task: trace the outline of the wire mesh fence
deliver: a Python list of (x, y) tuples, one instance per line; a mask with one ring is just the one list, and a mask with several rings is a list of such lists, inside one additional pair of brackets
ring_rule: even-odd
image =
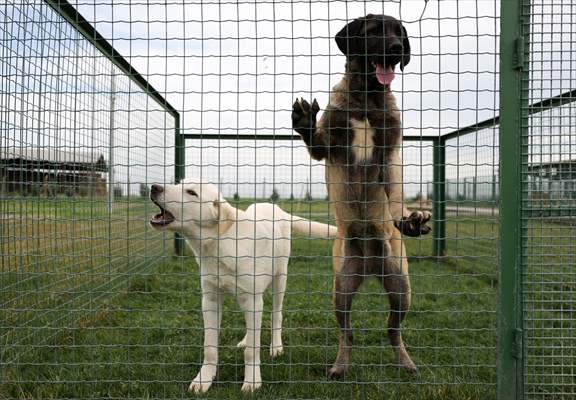
[[(0, 170), (2, 267), (0, 273), (0, 398), (185, 398), (189, 388), (208, 398), (235, 398), (262, 383), (257, 398), (509, 398), (503, 385), (518, 398), (567, 398), (574, 394), (574, 219), (575, 215), (573, 53), (565, 48), (574, 41), (573, 4), (515, 0), (514, 12), (505, 16), (523, 26), (525, 51), (513, 69), (499, 63), (511, 50), (500, 51), (500, 12), (508, 6), (495, 0), (355, 2), (338, 1), (76, 2), (31, 0), (4, 3), (0, 9)], [(518, 159), (500, 152), (510, 144), (500, 100), (511, 92), (499, 75), (511, 69), (521, 78), (518, 112)], [(326, 130), (328, 153), (322, 156), (291, 117), (297, 98), (319, 103), (317, 128)], [(376, 134), (393, 135), (393, 116), (376, 122), (371, 96), (385, 96), (390, 85), (402, 120), (403, 143), (377, 143)], [(398, 205), (432, 215), (430, 234), (404, 235)], [(376, 34), (385, 46), (398, 37), (402, 50), (397, 54), (388, 48), (369, 53), (370, 29), (386, 29)], [(399, 176), (378, 176), (380, 190), (368, 195), (370, 173), (383, 165), (401, 171)], [(368, 18), (357, 32), (352, 24), (337, 41), (343, 27), (368, 14), (393, 15), (403, 23), (393, 32), (394, 20)], [(497, 322), (510, 317), (502, 303), (521, 304), (512, 315), (515, 347), (511, 347), (507, 327)], [(373, 57), (354, 75), (354, 44)], [(361, 93), (360, 109), (339, 105), (334, 96), (344, 84), (342, 103)], [(506, 182), (518, 182), (516, 221), (509, 226), (512, 188)], [(399, 331), (418, 372), (413, 374), (397, 340)], [(507, 243), (518, 258), (518, 270), (505, 267)], [(355, 137), (328, 116), (340, 110)], [(500, 360), (513, 354), (518, 362), (508, 376)], [(519, 291), (504, 296), (510, 276), (521, 283)], [(400, 306), (412, 301), (402, 326), (387, 323), (407, 311)], [(301, 218), (339, 227), (337, 235), (326, 225), (301, 225)], [(352, 172), (342, 182), (333, 177), (339, 167)], [(370, 160), (367, 153), (384, 155), (385, 162)], [(347, 147), (350, 153), (336, 162), (338, 150)], [(376, 203), (377, 215), (361, 211)], [(369, 250), (385, 236), (381, 250)], [(265, 202), (279, 207), (250, 205)]]
[(523, 100), (530, 105), (539, 102), (546, 103), (548, 98), (556, 98), (556, 108), (524, 106), (523, 111), (530, 114), (522, 120), (523, 155), (521, 173), (523, 210), (522, 287), (522, 302), (524, 341), (524, 392), (527, 399), (570, 398), (576, 394), (576, 381), (573, 374), (576, 363), (574, 346), (575, 340), (574, 306), (575, 302), (575, 230), (574, 175), (576, 155), (574, 144), (576, 140), (576, 109), (573, 102), (576, 98), (574, 90), (576, 75), (574, 52), (568, 50), (575, 42), (576, 11), (573, 4), (553, 4), (541, 0), (523, 4), (525, 11), (522, 29), (528, 40), (530, 58), (526, 59), (525, 79), (529, 79), (529, 90), (522, 93)]
[[(166, 250), (164, 239), (148, 227), (148, 186), (150, 182), (173, 180), (175, 119), (166, 109), (135, 83), (134, 78), (121, 70), (110, 56), (104, 54), (61, 14), (45, 2), (4, 3), (1, 11), (2, 61), (2, 77), (0, 167), (2, 246), (1, 302), (2, 306), (2, 360), (19, 360), (21, 368), (30, 367), (44, 348), (55, 352), (61, 340), (67, 341), (77, 327), (98, 316), (129, 283), (131, 278), (162, 258)], [(12, 380), (4, 375), (3, 382)]]

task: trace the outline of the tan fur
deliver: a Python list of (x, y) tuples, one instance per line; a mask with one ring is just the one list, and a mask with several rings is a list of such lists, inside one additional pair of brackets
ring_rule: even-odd
[[(395, 350), (398, 364), (410, 370), (416, 369), (406, 350), (399, 331), (400, 322), (409, 308), (411, 294), (405, 246), (400, 233), (393, 222), (411, 214), (403, 205), (401, 148), (402, 144), (401, 122), (394, 97), (388, 90), (384, 95), (386, 113), (385, 117), (386, 135), (386, 150), (384, 154), (384, 184), (375, 183), (377, 170), (370, 165), (374, 149), (374, 129), (367, 120), (350, 119), (349, 124), (354, 133), (352, 144), (356, 167), (351, 168), (326, 157), (326, 180), (332, 209), (335, 216), (339, 235), (333, 246), (333, 300), (340, 326), (349, 325), (343, 319), (349, 319), (349, 311), (338, 313), (345, 303), (349, 301), (365, 279), (357, 269), (366, 267), (358, 265), (350, 271), (345, 270), (350, 251), (355, 251), (362, 255), (364, 264), (371, 265), (375, 274), (383, 274), (380, 279), (390, 295), (391, 307), (399, 312), (390, 313), (388, 323), (390, 341)], [(352, 331), (341, 331), (338, 355), (330, 372), (331, 376), (341, 376), (351, 361)], [(345, 77), (333, 90), (328, 108), (347, 109), (347, 94), (343, 89), (347, 84)], [(319, 120), (315, 135), (326, 135), (327, 120), (326, 113)], [(380, 238), (383, 255), (375, 254), (375, 242), (370, 237)], [(354, 237), (365, 238), (356, 241), (357, 250), (352, 250), (347, 244)], [(382, 272), (377, 272), (378, 268), (383, 268)]]
[(395, 98), (391, 92), (385, 92), (385, 101), (389, 110), (388, 115), (389, 119), (397, 123), (399, 134), (393, 135), (392, 134), (388, 144), (390, 148), (387, 160), (387, 167), (385, 177), (387, 184), (387, 189), (390, 205), (390, 210), (391, 214), (395, 220), (399, 220), (403, 217), (409, 217), (410, 211), (404, 206), (403, 189), (403, 166), (401, 152), (403, 143), (401, 131), (401, 123), (400, 114), (397, 107)]
[[(312, 158), (325, 161), (327, 186), (340, 237), (335, 240), (333, 250), (333, 263), (334, 277), (333, 298), (336, 317), (340, 330), (338, 355), (328, 373), (329, 377), (337, 379), (344, 375), (351, 361), (353, 338), (351, 320), (352, 300), (366, 278), (377, 277), (388, 293), (390, 311), (387, 324), (389, 340), (395, 352), (398, 365), (412, 372), (417, 370), (404, 346), (401, 333), (401, 323), (410, 308), (411, 294), (406, 253), (400, 230), (411, 237), (430, 231), (421, 225), (431, 218), (420, 213), (413, 217), (403, 205), (402, 161), (401, 157), (402, 131), (399, 111), (389, 83), (383, 83), (378, 76), (378, 67), (393, 68), (399, 64), (401, 71), (410, 61), (410, 46), (406, 30), (399, 21), (390, 16), (369, 14), (364, 18), (359, 18), (346, 25), (335, 37), (338, 47), (347, 57), (345, 77), (332, 89), (329, 103), (317, 123), (316, 116), (320, 109), (316, 99), (310, 104), (302, 98), (293, 104), (292, 121), (294, 130), (301, 135)], [(381, 53), (383, 58), (373, 57)], [(399, 46), (402, 54), (398, 55)]]

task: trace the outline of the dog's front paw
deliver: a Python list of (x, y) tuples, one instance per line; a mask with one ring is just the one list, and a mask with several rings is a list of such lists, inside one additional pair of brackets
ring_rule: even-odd
[(294, 130), (301, 135), (308, 136), (312, 134), (316, 126), (316, 116), (319, 110), (319, 106), (315, 98), (311, 106), (306, 100), (302, 99), (294, 101), (292, 112), (292, 125)]
[(190, 384), (188, 390), (192, 393), (204, 393), (208, 391), (212, 384), (213, 380), (216, 375), (216, 371), (214, 367), (208, 366), (203, 366), (197, 376), (193, 380)]
[(246, 366), (243, 386), (241, 387), (242, 392), (247, 393), (251, 393), (258, 389), (262, 386), (262, 380), (261, 373), (259, 365), (247, 365)]
[(416, 211), (411, 213), (408, 217), (404, 217), (399, 221), (395, 221), (395, 225), (403, 234), (407, 236), (416, 237), (421, 235), (428, 234), (431, 230), (431, 228), (425, 224), (431, 219), (431, 213), (427, 211)]
[(261, 381), (255, 382), (244, 381), (241, 391), (245, 393), (251, 393), (257, 390), (262, 386), (262, 382)]
[(208, 381), (197, 381), (195, 380), (197, 379), (193, 380), (189, 386), (188, 390), (189, 392), (198, 394), (207, 392), (211, 386), (212, 384), (212, 380)]
[(283, 346), (281, 345), (277, 346), (271, 345), (270, 348), (270, 354), (272, 358), (278, 357), (282, 355), (283, 353)]

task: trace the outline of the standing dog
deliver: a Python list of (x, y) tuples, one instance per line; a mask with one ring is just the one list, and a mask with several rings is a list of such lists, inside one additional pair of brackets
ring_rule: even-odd
[(185, 179), (181, 184), (164, 186), (152, 185), (150, 198), (162, 211), (150, 220), (150, 224), (156, 229), (165, 229), (179, 233), (186, 239), (193, 252), (200, 267), (204, 329), (204, 360), (201, 369), (190, 385), (189, 390), (198, 393), (206, 392), (210, 387), (217, 371), (218, 355), (218, 339), (224, 293), (234, 294), (245, 315), (247, 334), (237, 347), (245, 347), (245, 375), (242, 391), (251, 392), (261, 387), (260, 356), (260, 334), (263, 306), (263, 293), (272, 284), (273, 291), (272, 338), (270, 353), (273, 358), (283, 353), (281, 332), (282, 326), (282, 306), (286, 285), (288, 261), (290, 256), (292, 232), (316, 238), (333, 238), (337, 232), (337, 227), (311, 221), (288, 214), (276, 205), (267, 203), (253, 204), (245, 212), (235, 208), (225, 201), (214, 185), (196, 180)]
[(406, 253), (400, 232), (412, 237), (427, 233), (431, 230), (425, 223), (431, 218), (428, 212), (410, 212), (403, 206), (401, 151), (402, 137), (400, 116), (390, 87), (396, 64), (403, 70), (410, 60), (410, 46), (406, 30), (399, 21), (389, 16), (371, 14), (348, 23), (335, 37), (338, 47), (347, 57), (346, 70), (343, 78), (332, 90), (330, 101), (318, 124), (315, 117), (320, 109), (315, 99), (311, 104), (302, 99), (293, 104), (292, 119), (294, 130), (301, 135), (312, 157), (317, 160), (326, 160), (326, 181), (338, 228), (338, 235), (333, 248), (333, 264), (334, 274), (333, 299), (340, 332), (338, 355), (328, 374), (333, 380), (342, 377), (351, 361), (352, 336), (350, 312), (353, 297), (367, 276), (375, 276), (381, 281), (388, 293), (391, 310), (388, 319), (388, 335), (395, 352), (398, 365), (412, 372), (418, 370), (406, 350), (401, 336), (400, 325), (410, 307), (411, 294)]

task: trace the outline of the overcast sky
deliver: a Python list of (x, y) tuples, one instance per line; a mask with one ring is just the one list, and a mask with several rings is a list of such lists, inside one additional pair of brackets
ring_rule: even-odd
[[(411, 41), (412, 60), (403, 73), (398, 73), (392, 85), (401, 109), (405, 136), (438, 136), (492, 117), (498, 113), (498, 66), (499, 2), (492, 0), (430, 0), (420, 20), (425, 0), (372, 2), (320, 1), (273, 1), (251, 2), (221, 1), (193, 2), (174, 1), (145, 3), (138, 1), (93, 2), (84, 0), (76, 5), (82, 15), (92, 23), (166, 98), (181, 113), (183, 132), (208, 135), (263, 134), (291, 135), (290, 109), (295, 97), (317, 98), (322, 108), (327, 104), (330, 88), (342, 78), (345, 60), (332, 38), (348, 21), (369, 13), (388, 14), (403, 20)], [(274, 184), (283, 196), (301, 195), (310, 183), (314, 197), (325, 195), (323, 165), (311, 161), (301, 143), (286, 141), (264, 142), (225, 140), (187, 141), (187, 175), (202, 174), (204, 178), (220, 182), (226, 195), (239, 191), (241, 195), (269, 195)], [(576, 16), (570, 14), (570, 5), (552, 6), (549, 1), (535, 0), (532, 74), (533, 102), (575, 87), (576, 74), (574, 50), (565, 46), (576, 41)], [(448, 152), (448, 177), (489, 177), (497, 172), (497, 130), (490, 129), (479, 134), (459, 139)], [(429, 145), (406, 141), (404, 152), (406, 190), (408, 197), (426, 190), (425, 183), (432, 179), (431, 154)], [(533, 144), (543, 145), (536, 152), (549, 154), (567, 152), (561, 145), (576, 142), (570, 132), (561, 131), (571, 122), (574, 127), (574, 111), (566, 106), (557, 116), (538, 122), (548, 130), (534, 135)], [(150, 165), (157, 161), (147, 153), (143, 161), (139, 152), (127, 153), (124, 164), (143, 162)], [(167, 163), (173, 162), (168, 151), (156, 157)], [(143, 120), (134, 111), (130, 129)], [(170, 180), (170, 167), (163, 174), (165, 180)], [(154, 107), (139, 99), (144, 109)], [(110, 99), (101, 99), (103, 105)]]

